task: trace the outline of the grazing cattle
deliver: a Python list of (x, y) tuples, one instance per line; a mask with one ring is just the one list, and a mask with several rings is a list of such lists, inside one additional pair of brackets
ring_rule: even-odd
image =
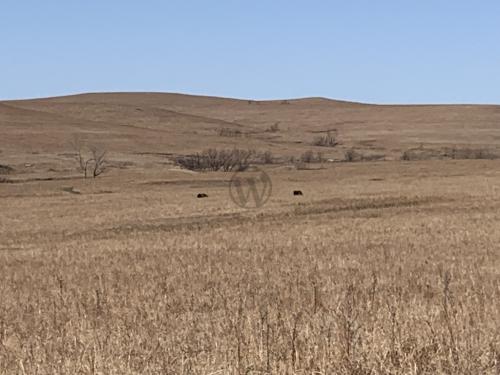
[(199, 193), (197, 196), (197, 198), (207, 198), (208, 196), (207, 194), (203, 193)]
[(293, 193), (294, 196), (302, 196), (303, 194), (301, 190), (294, 190)]

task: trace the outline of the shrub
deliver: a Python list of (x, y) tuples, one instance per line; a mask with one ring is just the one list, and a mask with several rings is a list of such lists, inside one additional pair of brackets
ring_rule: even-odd
[(320, 163), (323, 163), (325, 160), (322, 152), (317, 152), (316, 155), (316, 161)]
[(294, 162), (295, 168), (298, 170), (307, 170), (309, 169), (307, 165), (308, 164), (301, 161), (296, 161), (298, 162)]
[(226, 172), (233, 171), (241, 171), (245, 170), (249, 167), (251, 155), (254, 155), (254, 151), (235, 149), (229, 150), (208, 149), (197, 154), (180, 156), (176, 159), (176, 163), (183, 168), (195, 171), (222, 171)]
[(314, 160), (314, 155), (313, 151), (309, 150), (305, 152), (300, 156), (300, 161), (304, 163), (312, 163)]
[(499, 157), (490, 150), (486, 149), (471, 149), (467, 148), (463, 149), (459, 149), (454, 146), (451, 150), (447, 149), (443, 155), (449, 157), (452, 159), (495, 159)]
[(456, 147), (440, 149), (426, 149), (421, 147), (419, 148), (413, 148), (404, 151), (401, 156), (401, 160), (407, 161), (424, 160), (431, 160), (450, 159), (457, 160), (476, 159), (480, 160), (484, 159), (489, 160), (499, 158), (499, 155), (495, 153), (491, 150), (482, 148), (476, 149), (465, 148), (461, 149)]
[(317, 152), (316, 155), (313, 151), (309, 150), (301, 154), (299, 158), (297, 160), (295, 157), (291, 157), (290, 161), (293, 163), (297, 162), (304, 163), (321, 163), (325, 161), (325, 160), (324, 156), (322, 152)]
[(274, 162), (274, 158), (272, 152), (268, 150), (268, 151), (261, 152), (257, 157), (257, 162), (259, 162), (263, 164), (273, 164)]
[(7, 165), (4, 165), (0, 164), (0, 174), (8, 174), (12, 172), (13, 172), (13, 168)]
[(207, 164), (204, 158), (198, 153), (191, 155), (186, 155), (178, 156), (175, 161), (177, 165), (181, 166), (183, 168), (194, 171), (207, 169)]
[(266, 128), (266, 132), (278, 132), (280, 130), (279, 127), (279, 122), (276, 122), (276, 123), (272, 125), (267, 129)]
[(344, 161), (347, 162), (352, 162), (359, 161), (362, 159), (362, 155), (358, 153), (355, 149), (351, 148), (346, 151), (344, 155)]
[(316, 137), (314, 140), (313, 144), (316, 146), (329, 147), (334, 147), (338, 145), (339, 143), (336, 134), (331, 132), (332, 131), (328, 131), (326, 135)]
[(412, 160), (412, 156), (410, 150), (405, 150), (402, 154), (400, 159), (404, 161), (410, 161)]
[(242, 132), (238, 129), (225, 128), (222, 128), (218, 129), (218, 134), (219, 136), (228, 137), (240, 137), (242, 136)]

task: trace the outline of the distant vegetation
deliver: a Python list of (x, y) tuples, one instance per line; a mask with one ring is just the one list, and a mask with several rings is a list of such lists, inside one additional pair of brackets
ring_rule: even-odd
[(242, 131), (238, 129), (225, 128), (222, 128), (218, 129), (218, 134), (219, 136), (228, 137), (240, 137), (243, 135)]
[(263, 164), (273, 164), (275, 161), (275, 159), (271, 151), (267, 150), (268, 151), (261, 152), (258, 154), (257, 155), (256, 161), (259, 162)]
[(0, 164), (0, 174), (8, 174), (12, 172), (13, 172), (13, 168), (7, 165)]
[(333, 132), (329, 131), (325, 135), (316, 137), (314, 140), (313, 144), (316, 146), (329, 147), (334, 147), (338, 145), (339, 144), (336, 133), (331, 133)]
[(471, 149), (473, 148), (466, 148), (450, 147), (439, 149), (424, 148), (423, 145), (419, 147), (406, 150), (403, 152), (400, 159), (404, 161), (429, 160), (436, 160), (449, 159), (456, 160), (479, 159), (487, 159), (491, 160), (500, 158), (500, 154), (492, 150), (483, 148)]
[(344, 159), (346, 162), (352, 162), (357, 161), (361, 159), (361, 155), (352, 148), (348, 150), (347, 150), (344, 155), (345, 156)]
[(312, 163), (314, 160), (314, 155), (313, 151), (309, 150), (303, 153), (300, 158), (300, 162), (305, 163)]
[(344, 154), (344, 162), (359, 162), (376, 161), (385, 160), (386, 156), (387, 155), (381, 154), (364, 154), (353, 148), (349, 148)]
[(179, 156), (176, 160), (176, 163), (183, 168), (195, 171), (222, 171), (226, 172), (235, 171), (243, 171), (249, 168), (250, 163), (250, 159), (256, 152), (251, 150), (231, 149), (223, 149), (221, 150), (212, 148), (192, 155)]
[(5, 177), (1, 175), (4, 175), (9, 174), (13, 172), (13, 168), (7, 165), (0, 164), (0, 183), (5, 183), (10, 181)]
[(279, 122), (276, 122), (267, 129), (266, 128), (266, 132), (278, 132), (280, 130), (279, 126)]
[(95, 178), (101, 175), (106, 169), (107, 160), (106, 159), (106, 150), (99, 146), (92, 144), (88, 144), (79, 136), (75, 136), (72, 142), (72, 146), (75, 152), (78, 168), (85, 178), (91, 177)]
[(301, 154), (299, 158), (292, 157), (290, 160), (291, 163), (295, 165), (296, 170), (301, 170), (310, 169), (309, 164), (316, 163), (323, 163), (325, 160), (323, 153), (319, 152), (315, 153), (311, 150), (308, 150)]

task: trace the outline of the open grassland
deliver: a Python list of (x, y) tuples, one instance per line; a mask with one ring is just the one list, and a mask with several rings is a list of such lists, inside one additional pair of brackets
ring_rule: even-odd
[[(398, 160), (406, 150), (424, 145), (430, 154), (449, 147), (479, 149), (500, 155), (500, 106), (458, 105), (383, 106), (354, 103), (318, 98), (278, 101), (255, 101), (156, 93), (109, 93), (79, 95), (47, 99), (0, 102), (1, 161), (23, 170), (24, 163), (35, 164), (46, 173), (68, 173), (68, 153), (74, 151), (68, 146), (74, 134), (82, 134), (89, 142), (102, 144), (112, 154), (115, 163), (126, 161), (147, 168), (152, 162), (144, 156), (193, 153), (208, 148), (248, 148), (270, 153), (279, 158), (298, 157), (305, 151), (321, 152), (326, 159), (342, 160), (347, 150), (353, 149), (365, 156)], [(340, 144), (334, 148), (317, 146), (315, 139), (329, 132), (337, 134)]]
[[(280, 166), (266, 168), (273, 182), (273, 195), (267, 204), (259, 210), (244, 210), (231, 203), (227, 189), (228, 173), (189, 174), (168, 168), (114, 170), (96, 180), (20, 181), (0, 186), (0, 374), (484, 374), (500, 374), (500, 161), (463, 161), (391, 162), (328, 165), (325, 169), (297, 171)], [(292, 197), (293, 189), (302, 189), (304, 197)], [(207, 192), (209, 199), (195, 199), (197, 192)]]

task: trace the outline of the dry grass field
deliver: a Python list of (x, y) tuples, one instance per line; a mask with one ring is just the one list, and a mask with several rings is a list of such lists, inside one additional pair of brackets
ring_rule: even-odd
[[(406, 149), (483, 148), (494, 153), (500, 145), (500, 106), (372, 106), (315, 99), (268, 102), (253, 102), (162, 94), (99, 94), (51, 99), (0, 103), (0, 164), (12, 166), (10, 173), (0, 174), (0, 306), (0, 374), (357, 374), (500, 374), (500, 159), (399, 161)], [(231, 172), (185, 172), (172, 164), (173, 156), (201, 150), (207, 147), (242, 147), (272, 151), (281, 162), (259, 166), (271, 177), (273, 188), (269, 202), (259, 209), (242, 209), (231, 201), (228, 189)], [(70, 142), (75, 133), (106, 148), (109, 167), (100, 177), (85, 179), (79, 174)], [(324, 151), (327, 161), (299, 168), (285, 159), (308, 150)], [(337, 129), (341, 144), (333, 149), (311, 145), (317, 131)], [(383, 154), (385, 161), (338, 162), (351, 147), (366, 155)], [(237, 137), (222, 136), (219, 128), (239, 129), (245, 134)], [(292, 190), (302, 190), (303, 196), (292, 196)], [(278, 122), (279, 131), (266, 131)], [(208, 198), (195, 198), (202, 191)]]

